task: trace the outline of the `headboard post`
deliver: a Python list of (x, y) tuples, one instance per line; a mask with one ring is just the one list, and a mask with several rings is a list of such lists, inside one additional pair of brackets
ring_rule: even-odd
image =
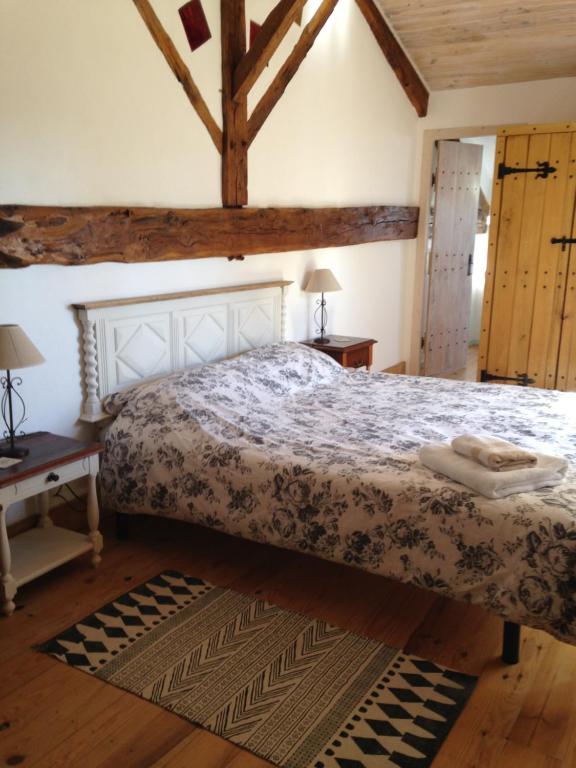
[(85, 388), (85, 397), (83, 403), (82, 410), (83, 420), (88, 421), (98, 421), (102, 419), (102, 410), (98, 394), (98, 380), (96, 336), (96, 325), (95, 321), (88, 318), (87, 313), (83, 311), (80, 318), (83, 328), (83, 334), (82, 339), (84, 370)]
[(262, 345), (286, 339), (286, 290), (291, 281), (278, 280), (264, 283), (257, 283), (168, 294), (75, 304), (82, 327), (82, 356), (85, 391), (80, 420), (94, 423), (108, 419), (101, 406), (102, 398), (126, 387), (193, 366), (216, 361)]
[(283, 285), (281, 289), (281, 301), (280, 324), (280, 339), (283, 343), (286, 339), (286, 329), (287, 307), (287, 285)]

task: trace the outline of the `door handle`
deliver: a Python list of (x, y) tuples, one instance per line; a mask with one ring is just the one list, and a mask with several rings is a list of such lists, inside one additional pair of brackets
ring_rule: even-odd
[(471, 276), (473, 272), (473, 255), (471, 252), (468, 257), (468, 263), (467, 276)]

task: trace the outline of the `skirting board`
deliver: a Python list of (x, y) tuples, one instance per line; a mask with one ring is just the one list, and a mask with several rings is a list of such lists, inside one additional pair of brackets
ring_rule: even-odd
[(382, 372), (392, 374), (406, 374), (406, 364), (405, 360), (395, 364), (389, 367), (382, 370)]

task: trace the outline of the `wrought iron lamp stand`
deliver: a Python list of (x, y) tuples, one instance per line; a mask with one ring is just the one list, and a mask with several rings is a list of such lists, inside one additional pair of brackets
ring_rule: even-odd
[(317, 300), (318, 306), (314, 314), (315, 323), (319, 328), (320, 332), (320, 336), (314, 339), (314, 342), (320, 344), (325, 344), (330, 343), (330, 340), (325, 334), (328, 316), (327, 318), (326, 302), (324, 296), (324, 291), (321, 294), (321, 299)]
[[(19, 386), (23, 383), (21, 377), (12, 377), (8, 369), (5, 377), (0, 378), (0, 383), (4, 391), (2, 397), (0, 404), (0, 411), (7, 428), (4, 432), (5, 441), (8, 443), (8, 447), (4, 447), (0, 443), (0, 457), (21, 458), (29, 454), (29, 449), (15, 445), (18, 429), (25, 419), (25, 405), (22, 397), (14, 387)], [(22, 416), (18, 422), (14, 426), (13, 405), (12, 397), (13, 393), (20, 401), (22, 408)], [(20, 435), (25, 434), (20, 431)]]

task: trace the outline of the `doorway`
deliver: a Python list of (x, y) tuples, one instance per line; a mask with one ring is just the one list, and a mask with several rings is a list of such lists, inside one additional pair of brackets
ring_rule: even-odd
[(423, 301), (419, 371), (420, 375), (476, 381), (483, 296), (488, 250), (488, 232), (495, 157), (496, 136), (492, 135), (444, 139), (434, 141), (426, 239), (426, 267)]

